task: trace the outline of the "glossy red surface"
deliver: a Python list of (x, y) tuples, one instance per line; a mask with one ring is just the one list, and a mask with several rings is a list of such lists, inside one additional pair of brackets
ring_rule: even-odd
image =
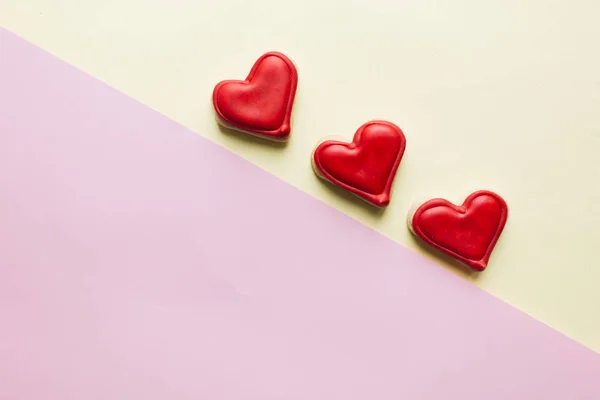
[(443, 199), (434, 199), (426, 202), (417, 209), (412, 218), (412, 229), (415, 234), (429, 244), (478, 271), (483, 271), (486, 267), (494, 247), (505, 225), (508, 215), (508, 208), (506, 202), (498, 195), (489, 191), (477, 191), (469, 196), (461, 206), (457, 206)]
[(218, 116), (224, 124), (236, 129), (278, 140), (285, 140), (289, 136), (291, 129), (290, 123), (292, 110), (298, 79), (295, 66), (285, 55), (275, 52), (270, 52), (260, 57), (253, 66), (245, 81), (233, 80), (223, 81), (216, 85), (213, 94), (213, 105)]
[(313, 153), (313, 164), (318, 174), (327, 180), (340, 187), (347, 190), (377, 206), (386, 206), (390, 200), (390, 194), (394, 178), (406, 146), (406, 138), (398, 126), (386, 121), (372, 121), (361, 126), (355, 134), (352, 143), (346, 143), (332, 140), (321, 143)]

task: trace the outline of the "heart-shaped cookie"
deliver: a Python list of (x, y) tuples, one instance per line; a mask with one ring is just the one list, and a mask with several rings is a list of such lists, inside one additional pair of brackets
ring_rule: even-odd
[(390, 200), (390, 194), (395, 175), (406, 147), (406, 140), (402, 130), (391, 122), (377, 120), (365, 123), (357, 130), (351, 143), (329, 140), (320, 143), (313, 152), (312, 159), (313, 169), (318, 176), (340, 187), (373, 204), (380, 207), (388, 205)]
[(447, 254), (477, 271), (483, 271), (486, 267), (495, 245), (505, 225), (508, 215), (508, 208), (506, 203), (498, 194), (483, 190), (475, 192), (468, 197), (461, 206), (457, 206), (444, 199), (432, 199), (419, 206), (414, 213), (409, 214), (408, 223), (411, 230), (414, 234), (433, 247)]
[(291, 129), (290, 125), (292, 109), (297, 86), (297, 72), (293, 63), (283, 54), (276, 52), (269, 52), (258, 58), (245, 81), (227, 80), (217, 84), (213, 93), (213, 103), (219, 122), (226, 127), (280, 141), (288, 139)]

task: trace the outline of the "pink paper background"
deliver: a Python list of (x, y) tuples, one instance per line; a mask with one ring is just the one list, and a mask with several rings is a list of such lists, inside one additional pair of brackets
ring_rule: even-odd
[(600, 399), (600, 356), (452, 274), (122, 94), (0, 28), (0, 400), (191, 399), (231, 400), (250, 399), (356, 400), (441, 399), (479, 400), (538, 399)]

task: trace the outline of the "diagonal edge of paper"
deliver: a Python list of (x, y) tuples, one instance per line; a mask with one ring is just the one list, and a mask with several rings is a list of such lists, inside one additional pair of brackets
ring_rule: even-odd
[(0, 28), (0, 360), (0, 398), (13, 400), (116, 399), (373, 399), (600, 399), (600, 359), (599, 355), (385, 237), (16, 36)]

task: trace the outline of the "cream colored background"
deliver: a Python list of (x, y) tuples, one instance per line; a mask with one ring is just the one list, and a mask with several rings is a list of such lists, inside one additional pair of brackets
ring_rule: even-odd
[[(210, 0), (0, 0), (0, 24), (280, 177), (411, 248), (422, 253), (488, 291), (594, 349), (600, 351), (600, 163), (600, 3), (596, 0), (508, 0), (500, 2), (476, 0)], [(472, 191), (483, 187), (495, 190), (507, 200), (511, 209), (508, 223), (486, 272), (473, 276), (415, 244), (405, 224), (406, 211), (414, 201), (427, 196), (442, 196), (459, 203)], [(388, 119), (403, 128), (407, 138), (407, 149), (397, 177), (391, 205), (384, 213), (373, 212), (369, 207), (322, 184), (311, 172), (309, 157), (314, 144), (324, 135), (335, 133), (351, 138), (358, 126), (374, 117)], [(257, 57), (269, 50), (283, 51), (295, 61), (299, 70), (299, 89), (294, 115), (292, 139), (286, 147), (273, 146), (256, 139), (221, 133), (214, 121), (210, 98), (213, 86), (223, 78), (244, 78)]]

